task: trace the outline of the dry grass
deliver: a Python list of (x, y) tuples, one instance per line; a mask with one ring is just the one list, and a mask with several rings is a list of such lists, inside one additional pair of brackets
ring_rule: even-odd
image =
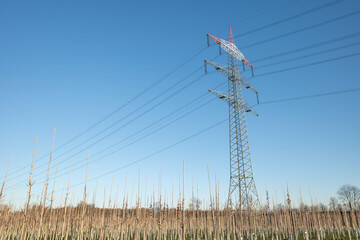
[(184, 210), (180, 203), (176, 209), (169, 209), (166, 203), (163, 203), (162, 211), (155, 211), (152, 202), (148, 208), (139, 207), (127, 210), (125, 201), (125, 208), (97, 208), (92, 205), (80, 204), (76, 207), (70, 206), (52, 209), (48, 207), (43, 211), (43, 206), (34, 206), (28, 209), (26, 221), (23, 220), (25, 211), (12, 211), (8, 208), (0, 211), (0, 233), (1, 239), (137, 239), (359, 239), (359, 211), (346, 211), (339, 209), (332, 211), (324, 211), (315, 206), (308, 209), (275, 208), (270, 210), (266, 208), (253, 210), (240, 211), (232, 209)]
[[(290, 194), (288, 193), (284, 205), (270, 206), (269, 195), (266, 193), (266, 204), (260, 207), (244, 209), (226, 208), (221, 208), (222, 204), (219, 201), (219, 192), (216, 186), (213, 196), (209, 179), (210, 205), (209, 209), (200, 209), (200, 204), (198, 200), (192, 202), (191, 207), (185, 209), (184, 186), (185, 173), (183, 171), (183, 188), (179, 187), (179, 197), (176, 208), (170, 208), (162, 193), (161, 174), (159, 178), (159, 194), (155, 203), (155, 192), (150, 203), (143, 200), (138, 196), (135, 208), (128, 208), (129, 203), (126, 197), (126, 178), (124, 189), (124, 198), (120, 204), (116, 193), (115, 202), (111, 204), (112, 196), (108, 198), (104, 192), (103, 204), (101, 208), (87, 202), (87, 191), (86, 187), (87, 169), (84, 190), (83, 201), (76, 206), (69, 204), (69, 187), (71, 172), (70, 166), (68, 185), (62, 207), (53, 208), (54, 193), (51, 194), (51, 199), (46, 199), (49, 179), (49, 172), (51, 161), (51, 154), (49, 164), (40, 204), (29, 206), (31, 193), (33, 164), (32, 162), (26, 202), (21, 210), (15, 210), (3, 205), (0, 209), (0, 239), (82, 239), (172, 239), (252, 239), (270, 240), (291, 239), (299, 240), (304, 239), (359, 239), (360, 229), (360, 208), (347, 210), (340, 205), (331, 209), (316, 205), (308, 206), (301, 204), (299, 208), (294, 208), (291, 204)], [(3, 186), (0, 193), (0, 202), (3, 195)], [(140, 170), (138, 188), (140, 193)], [(35, 157), (36, 145), (35, 143), (33, 162)], [(106, 207), (106, 199), (108, 199), (108, 205)], [(6, 178), (1, 186), (5, 185)], [(96, 193), (93, 200), (95, 203)]]

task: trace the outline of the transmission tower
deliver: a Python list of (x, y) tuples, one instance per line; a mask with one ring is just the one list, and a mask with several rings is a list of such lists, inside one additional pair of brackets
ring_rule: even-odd
[(205, 60), (205, 71), (207, 73), (206, 66), (209, 65), (218, 71), (228, 79), (228, 92), (224, 92), (208, 90), (229, 105), (229, 130), (230, 152), (230, 180), (228, 198), (228, 204), (231, 204), (231, 197), (238, 194), (239, 204), (239, 208), (244, 208), (256, 207), (259, 203), (259, 199), (253, 175), (247, 128), (245, 113), (248, 112), (258, 116), (258, 115), (244, 99), (242, 92), (243, 87), (257, 94), (257, 91), (252, 87), (247, 79), (240, 73), (239, 69), (238, 60), (242, 62), (244, 70), (246, 64), (253, 69), (253, 67), (236, 46), (232, 34), (231, 27), (229, 27), (229, 40), (227, 41), (207, 34), (209, 46), (209, 37), (219, 45), (220, 53), (222, 47), (228, 54), (228, 66)]

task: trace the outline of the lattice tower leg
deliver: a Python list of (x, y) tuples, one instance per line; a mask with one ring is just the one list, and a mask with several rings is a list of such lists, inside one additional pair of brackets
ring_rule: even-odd
[(233, 70), (228, 79), (228, 91), (232, 100), (229, 105), (229, 131), (230, 153), (230, 174), (229, 197), (228, 196), (229, 201), (236, 189), (238, 189), (239, 207), (243, 208), (247, 208), (258, 205), (259, 201), (257, 190), (253, 176), (250, 152), (247, 129), (245, 113), (244, 101), (242, 93), (242, 89), (241, 82), (236, 80), (235, 75), (239, 75), (238, 62), (234, 57), (229, 54), (228, 57), (228, 65)]

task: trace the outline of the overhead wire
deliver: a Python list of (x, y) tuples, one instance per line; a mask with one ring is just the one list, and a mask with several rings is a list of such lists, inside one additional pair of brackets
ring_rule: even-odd
[[(235, 36), (235, 38), (250, 34), (255, 32), (260, 31), (273, 26), (301, 17), (306, 15), (312, 13), (339, 3), (344, 1), (346, 0), (336, 0), (331, 2), (320, 6), (306, 11), (284, 19), (275, 22), (258, 28), (252, 30)], [(158, 81), (148, 89), (146, 89), (142, 92), (141, 92), (139, 96), (140, 96), (162, 81), (167, 77), (172, 74), (172, 72), (176, 71), (186, 64), (187, 62), (191, 60), (204, 51), (205, 51), (205, 48), (199, 50), (196, 54), (192, 55), (189, 59), (182, 64), (180, 65), (163, 78)], [(331, 22), (336, 21), (353, 15), (354, 14), (350, 14), (328, 21)], [(322, 25), (328, 23), (319, 23)], [(319, 27), (319, 24), (315, 25)], [(113, 125), (109, 126), (112, 127)], [(98, 136), (97, 134), (95, 137)]]
[[(226, 121), (228, 119), (224, 119), (203, 129), (193, 134), (163, 148), (162, 148), (155, 152), (131, 162), (126, 164), (121, 167), (112, 170), (96, 177), (88, 179), (87, 182), (91, 182), (105, 176), (115, 172), (120, 171), (120, 170), (135, 164), (157, 155), (184, 142), (189, 140), (220, 125)], [(73, 184), (68, 188), (71, 189), (84, 183), (85, 182), (81, 182), (79, 183)], [(67, 188), (64, 188), (53, 191), (57, 193)]]
[[(283, 69), (279, 70), (269, 73), (262, 74), (255, 76), (258, 77), (259, 77), (271, 74), (280, 72), (287, 71), (291, 70), (305, 67), (310, 66), (317, 64), (324, 63), (326, 62), (338, 60), (348, 57), (359, 55), (360, 53), (356, 53), (358, 54), (352, 54), (344, 56), (331, 59), (321, 61), (313, 63), (302, 65), (286, 69)], [(75, 154), (78, 154), (88, 149), (89, 148), (85, 148), (80, 151)], [(66, 162), (66, 159), (62, 161), (62, 162)], [(45, 172), (43, 171), (40, 174)], [(96, 143), (92, 144), (95, 145)]]
[[(201, 75), (201, 76), (195, 79), (191, 82), (185, 86), (161, 101), (161, 102), (155, 105), (154, 107), (156, 107), (168, 100), (169, 98), (173, 97), (177, 94), (183, 90), (187, 87), (194, 83), (200, 79), (204, 77), (204, 75)], [(72, 157), (76, 156), (82, 152), (83, 152), (89, 149), (89, 148), (105, 138), (105, 136), (101, 139), (100, 139), (94, 143), (93, 143), (89, 146), (85, 148), (84, 148), (72, 155)], [(127, 124), (132, 123), (134, 120), (152, 109), (149, 109), (140, 115), (131, 120), (128, 121)], [(60, 164), (63, 163), (67, 162), (70, 157), (61, 161)], [(44, 169), (43, 171), (37, 173), (38, 175), (46, 172), (47, 170), (48, 169)], [(114, 133), (116, 131), (117, 131), (121, 129), (117, 129), (110, 133)], [(200, 97), (206, 96), (207, 93), (203, 94)], [(186, 103), (185, 106), (189, 106), (190, 105), (190, 101), (187, 105)], [(117, 144), (116, 142), (116, 144), (112, 144), (110, 147), (112, 147)], [(168, 114), (166, 117), (168, 117), (173, 114)], [(54, 164), (51, 168), (51, 169), (55, 168)], [(10, 179), (9, 180), (17, 179), (17, 176), (16, 178)], [(106, 151), (109, 147), (108, 147), (105, 149)], [(118, 142), (118, 143), (123, 141), (122, 140)], [(72, 165), (76, 165), (76, 163)], [(221, 83), (219, 86), (222, 85)], [(58, 162), (57, 167), (59, 164)], [(182, 108), (181, 106), (180, 109)]]
[[(120, 148), (115, 149), (105, 155), (97, 159), (85, 164), (86, 165), (90, 165), (95, 163), (131, 145), (144, 139), (149, 136), (162, 130), (174, 123), (180, 120), (198, 110), (202, 108), (217, 99), (214, 98), (211, 98), (211, 99), (190, 110), (170, 121), (160, 126), (155, 129), (148, 132), (143, 135), (141, 135), (137, 138), (129, 143), (128, 143)], [(114, 147), (125, 140), (131, 139), (132, 137), (137, 135), (138, 133), (151, 127), (152, 127), (156, 121), (154, 123), (149, 125), (141, 130), (135, 133), (129, 137), (124, 138), (116, 143), (113, 144), (105, 149), (101, 150), (101, 151), (91, 155), (92, 159), (102, 153)], [(73, 167), (83, 163), (88, 159), (86, 158), (82, 160), (72, 164), (72, 172), (83, 168), (83, 165), (75, 168)], [(180, 108), (184, 108), (190, 106), (190, 103), (194, 102), (190, 102), (184, 105), (178, 109), (167, 115), (162, 118), (163, 119), (167, 118), (170, 116), (175, 114)], [(60, 174), (65, 170), (68, 168), (64, 168), (57, 171), (57, 177), (60, 177), (68, 173)], [(205, 94), (201, 95), (198, 99), (209, 96), (207, 91)], [(215, 88), (219, 87), (225, 84), (225, 82), (216, 86)], [(24, 187), (18, 188), (20, 189)]]
[(347, 0), (336, 0), (322, 5), (300, 13), (280, 20), (263, 26), (259, 27), (249, 31), (245, 32), (241, 34), (238, 34), (234, 37), (237, 38), (250, 34), (267, 29), (268, 28), (284, 23), (295, 19), (318, 11), (334, 5), (343, 2)]
[[(132, 100), (122, 105), (93, 124), (85, 130), (73, 137), (69, 140), (54, 149), (53, 152), (55, 152), (63, 148), (96, 127), (117, 113), (131, 103), (135, 101), (149, 91), (162, 82), (185, 65), (197, 56), (203, 52), (208, 49), (206, 47), (200, 49), (194, 54), (189, 57), (189, 58), (177, 66), (176, 67), (161, 78), (148, 87), (144, 89), (131, 98)], [(50, 153), (49, 153), (35, 160), (35, 162), (37, 162), (41, 160), (50, 155)], [(27, 168), (27, 166), (24, 166), (16, 170), (16, 172)], [(9, 176), (11, 176), (15, 172), (11, 173), (10, 171)]]
[(256, 63), (269, 60), (280, 57), (285, 56), (290, 54), (315, 48), (330, 44), (359, 36), (360, 36), (360, 32), (357, 32), (329, 40), (324, 41), (314, 44), (309, 45), (304, 47), (297, 48), (289, 51), (285, 51), (277, 54), (257, 59), (251, 61), (252, 63)]
[[(187, 63), (187, 62), (184, 62), (184, 63), (180, 65), (175, 69), (167, 75), (162, 79), (161, 79), (157, 82), (156, 82), (154, 86), (164, 80), (164, 78), (168, 77), (169, 74), (170, 76), (172, 72), (177, 70)], [(116, 111), (114, 111), (112, 115), (110, 114), (103, 118), (105, 120), (101, 120), (96, 123), (89, 128), (90, 129), (98, 125), (114, 114), (115, 114)], [(344, 16), (334, 19), (327, 21), (327, 23), (333, 22), (350, 16), (355, 15), (355, 13), (351, 14), (348, 14)], [(291, 20), (295, 18), (295, 16), (293, 17), (290, 17), (286, 19), (284, 19), (280, 21), (275, 22), (274, 25), (276, 22), (276, 25), (281, 23), (284, 22)], [(189, 59), (188, 61), (189, 61), (194, 58), (205, 50), (207, 48), (203, 48), (190, 58)], [(145, 89), (143, 93), (142, 91), (137, 97), (141, 96), (143, 94), (149, 90)], [(310, 28), (308, 27), (305, 29), (310, 29), (314, 27), (319, 26), (319, 24), (315, 24), (317, 25)], [(301, 16), (306, 14), (304, 13), (300, 14), (297, 14), (296, 16)], [(309, 10), (308, 13), (316, 11), (314, 10)], [(280, 36), (287, 36), (290, 34), (284, 34)], [(320, 10), (321, 9), (320, 7), (316, 8), (316, 9)], [(327, 24), (325, 23), (319, 23), (322, 25)], [(337, 2), (341, 2), (339, 1), (335, 1), (334, 3)], [(61, 145), (67, 145), (68, 143)], [(278, 35), (277, 39), (280, 38)], [(303, 28), (302, 31), (305, 31)], [(250, 33), (246, 33), (244, 34), (248, 34)], [(332, 5), (331, 3), (329, 6)], [(86, 132), (89, 131), (88, 129)], [(121, 109), (123, 108), (121, 107), (120, 107)], [(80, 134), (81, 135), (85, 133)], [(243, 33), (242, 36), (244, 35)], [(263, 40), (262, 43), (264, 42)]]
[(245, 21), (244, 19), (236, 22), (234, 22), (230, 25), (234, 25), (246, 22), (252, 19), (269, 13), (274, 11), (285, 7), (293, 4), (297, 2), (299, 2), (299, 0), (293, 0), (295, 1), (288, 2), (279, 6), (276, 7), (262, 12), (251, 16), (250, 17), (246, 17)]
[(287, 59), (280, 61), (264, 65), (257, 66), (256, 68), (257, 70), (259, 69), (285, 63), (302, 59), (319, 55), (341, 50), (347, 48), (359, 45), (360, 43), (360, 41), (356, 42), (344, 45), (337, 47), (324, 50), (309, 54), (296, 57)]
[[(337, 17), (333, 18), (329, 20), (325, 21), (315, 24), (302, 28), (282, 34), (263, 40), (246, 45), (241, 47), (240, 49), (245, 49), (249, 48), (266, 43), (279, 39), (303, 32), (308, 30), (316, 28), (322, 26), (338, 21), (354, 16), (360, 14), (360, 10), (359, 10)], [(236, 36), (234, 36), (234, 38), (238, 38), (242, 36), (238, 35)]]
[[(301, 97), (292, 98), (290, 99), (278, 100), (274, 100), (274, 102), (287, 101), (292, 101), (297, 99), (301, 100), (299, 99), (311, 98), (317, 96), (324, 96), (336, 94), (344, 93), (358, 91), (360, 90), (356, 89), (351, 89), (349, 90), (339, 91), (335, 92), (319, 94)], [(123, 147), (113, 152), (109, 153), (106, 157), (115, 153), (123, 149)], [(344, 59), (344, 57), (339, 57), (335, 59), (331, 59), (331, 61), (340, 60), (340, 59)], [(271, 101), (266, 101), (268, 102), (262, 102), (258, 105), (271, 103)], [(281, 71), (275, 71), (277, 72), (273, 72), (266, 74), (267, 75), (274, 74), (279, 72)], [(304, 65), (302, 65), (297, 67), (291, 68), (294, 69), (304, 67)], [(329, 60), (325, 60), (323, 61), (320, 62), (323, 63), (329, 62)], [(305, 65), (307, 66), (310, 66), (315, 64), (313, 63), (309, 64)], [(257, 77), (262, 76), (262, 75), (258, 75), (254, 76)], [(97, 160), (98, 161), (104, 158), (103, 156), (102, 158)], [(360, 56), (360, 52), (356, 54)], [(350, 55), (357, 56), (353, 54), (352, 54)], [(266, 75), (264, 73), (263, 76), (265, 76)], [(321, 64), (320, 63), (316, 63), (319, 64)], [(191, 112), (193, 112), (192, 110)], [(128, 146), (127, 144), (126, 146)]]
[[(124, 165), (120, 167), (107, 172), (95, 177), (91, 178), (91, 182), (98, 179), (109, 175), (124, 169), (135, 164), (145, 160), (161, 153), (186, 141), (214, 128), (228, 120), (228, 118), (226, 118), (210, 126), (175, 143), (169, 145), (155, 152), (145, 156), (129, 163), (125, 164)], [(350, 89), (338, 91), (323, 93), (310, 95), (297, 97), (293, 98), (288, 98), (269, 101), (266, 101), (259, 104), (254, 105), (256, 106), (259, 105), (275, 103), (291, 101), (306, 99), (311, 98), (322, 97), (331, 95), (335, 95), (354, 92), (360, 91), (360, 88), (352, 88), (354, 89)], [(84, 184), (85, 183), (84, 181), (71, 185), (70, 189), (71, 188)], [(60, 189), (55, 191), (56, 193), (64, 189)]]
[[(73, 147), (60, 155), (53, 158), (53, 161), (65, 156), (67, 154), (88, 142), (115, 126), (119, 123), (125, 120), (156, 100), (158, 100), (159, 96), (163, 95), (170, 91), (170, 90), (183, 82), (202, 69), (202, 65), (184, 77), (179, 81), (176, 82), (169, 87), (158, 94), (144, 104), (140, 106), (131, 112), (104, 129), (82, 142)], [(129, 121), (119, 127), (115, 130), (112, 131), (105, 136), (101, 137), (100, 139), (77, 152), (70, 155), (73, 157), (86, 150), (90, 147), (95, 145), (95, 144), (100, 142), (110, 136), (119, 131), (124, 127), (130, 124), (136, 120), (143, 116), (147, 113), (158, 107), (165, 102), (170, 99), (174, 97), (179, 93), (199, 80), (204, 76), (202, 75), (186, 85), (159, 102), (149, 109), (133, 118)], [(11, 177), (9, 173), (10, 178), (9, 176), (8, 180), (10, 181), (18, 177), (24, 174), (20, 174), (16, 176)], [(65, 159), (59, 163), (63, 163), (67, 160)], [(213, 58), (214, 60), (220, 56), (217, 56)], [(40, 174), (46, 171), (45, 168)], [(52, 169), (55, 167), (53, 166), (50, 168)]]
[(278, 73), (289, 71), (302, 68), (308, 67), (320, 64), (331, 62), (341, 60), (347, 58), (354, 57), (360, 55), (360, 52), (356, 52), (356, 53), (345, 55), (337, 57), (319, 61), (314, 62), (296, 66), (288, 68), (286, 68), (274, 71), (261, 74), (258, 74), (254, 77), (261, 77), (273, 74)]
[[(169, 95), (153, 106), (145, 111), (136, 116), (119, 127), (114, 130), (113, 130), (104, 136), (89, 145), (88, 145), (80, 150), (72, 154), (71, 153), (71, 157), (74, 157), (85, 151), (86, 151), (91, 147), (95, 145), (124, 128), (126, 126), (132, 123), (136, 120), (143, 116), (167, 101), (168, 100), (174, 97), (182, 91), (204, 77), (205, 76), (201, 75), (190, 82), (175, 92)], [(142, 105), (134, 111), (127, 115), (121, 119), (120, 120), (126, 119), (127, 117), (132, 115), (142, 108), (145, 105)], [(200, 69), (202, 68), (202, 67), (197, 69), (188, 75), (184, 78), (182, 79), (184, 80), (190, 77)], [(9, 178), (7, 179), (10, 181), (19, 177), (23, 175), (23, 174), (17, 176)], [(63, 154), (59, 156), (53, 158), (53, 162), (63, 156), (65, 155)], [(66, 158), (61, 161), (56, 164), (60, 164), (65, 162), (70, 158)], [(147, 102), (147, 103), (151, 103), (154, 100), (157, 100), (158, 96), (155, 96), (152, 100)], [(45, 169), (37, 173), (37, 174), (41, 174), (47, 171), (46, 167)], [(68, 153), (77, 148), (73, 148), (69, 151), (65, 153)], [(77, 147), (82, 145), (84, 144), (82, 144), (75, 146)], [(51, 168), (52, 169), (54, 168), (54, 164)], [(164, 93), (168, 90), (166, 90), (162, 92)], [(181, 82), (178, 82), (174, 84), (177, 84)], [(101, 134), (97, 134), (97, 136), (99, 135)], [(108, 127), (106, 130), (109, 129)]]
[[(293, 31), (289, 33), (283, 34), (273, 38), (270, 38), (272, 39), (268, 41), (270, 41), (294, 34), (299, 32), (307, 30), (326, 24), (343, 19), (351, 16), (356, 15), (360, 13), (360, 10), (335, 18), (334, 18), (324, 22), (309, 26), (305, 28), (303, 28), (299, 30)], [(321, 7), (320, 7), (307, 11), (304, 13), (296, 15), (297, 16), (302, 16), (309, 13), (322, 9), (325, 7), (329, 6), (342, 1), (335, 1), (331, 3), (333, 4), (327, 4)], [(258, 45), (266, 42), (269, 40), (265, 40), (246, 46), (248, 47)], [(285, 19), (281, 21), (277, 21), (280, 22), (285, 22), (285, 20), (288, 21), (293, 19), (295, 18), (287, 18), (287, 20)], [(246, 34), (250, 34), (248, 33), (244, 33), (243, 35)], [(236, 36), (239, 37), (240, 35)], [(197, 71), (199, 70), (194, 70)]]
[(303, 96), (288, 98), (279, 99), (275, 100), (265, 101), (255, 105), (254, 106), (269, 104), (285, 102), (301, 100), (313, 98), (328, 96), (341, 94), (348, 93), (356, 92), (360, 91), (360, 88), (353, 88), (351, 89), (341, 90), (337, 91), (321, 93)]
[[(270, 27), (284, 23), (295, 19), (331, 6), (346, 0), (336, 0), (325, 4), (295, 15), (280, 20), (275, 22), (249, 31), (235, 36), (235, 38), (242, 36), (248, 35), (248, 34), (260, 31)], [(184, 62), (176, 67), (163, 77), (148, 87), (143, 90), (132, 98), (132, 102), (143, 95), (150, 90), (160, 83), (172, 74), (181, 68), (197, 56), (206, 50), (206, 48), (202, 48), (190, 57)], [(106, 120), (127, 106), (130, 102), (127, 102), (109, 114), (92, 125), (84, 131), (72, 138), (68, 141), (56, 148), (52, 151), (55, 152), (61, 149), (80, 137)], [(50, 154), (47, 154), (36, 161), (38, 161), (43, 159)], [(18, 171), (26, 168), (26, 166), (23, 167), (16, 170)], [(11, 176), (12, 173), (8, 174)]]
[[(281, 69), (273, 72), (261, 74), (257, 74), (256, 77), (260, 77), (275, 73), (277, 73), (291, 70), (305, 67), (323, 63), (331, 61), (334, 61), (349, 57), (356, 56), (360, 54), (360, 53), (354, 53), (356, 54), (352, 54), (344, 56), (334, 58), (312, 63), (306, 64), (285, 69)], [(73, 156), (77, 155), (82, 152), (87, 150), (89, 147), (86, 147), (79, 151), (74, 155)], [(94, 142), (90, 147), (94, 145), (98, 142)], [(61, 163), (64, 162), (66, 162), (66, 158), (65, 160), (61, 161)], [(104, 139), (103, 137), (100, 141)], [(43, 171), (40, 174), (45, 172)], [(191, 83), (190, 84), (191, 86)]]

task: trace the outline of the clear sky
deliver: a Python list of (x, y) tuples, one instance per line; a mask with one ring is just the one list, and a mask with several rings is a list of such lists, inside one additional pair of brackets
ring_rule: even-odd
[[(282, 202), (287, 185), (295, 202), (301, 197), (310, 204), (310, 199), (327, 203), (329, 197), (335, 196), (339, 186), (348, 183), (360, 187), (360, 107), (359, 77), (360, 49), (360, 2), (355, 0), (333, 1), (275, 1), (259, 0), (253, 1), (38, 1), (1, 1), (0, 7), (0, 182), (4, 178), (10, 155), (12, 159), (6, 184), (5, 200), (13, 199), (18, 204), (24, 202), (36, 136), (38, 137), (34, 175), (33, 200), (41, 193), (49, 158), (54, 127), (56, 131), (49, 187), (51, 192), (56, 166), (58, 166), (58, 176), (55, 187), (58, 201), (63, 199), (71, 157), (73, 164), (70, 183), (75, 203), (82, 195), (88, 152), (90, 156), (88, 179), (88, 199), (92, 202), (92, 193), (97, 189), (97, 201), (102, 201), (104, 188), (109, 197), (113, 181), (113, 197), (119, 185), (119, 196), (123, 196), (126, 175), (129, 200), (136, 196), (140, 168), (141, 195), (150, 197), (154, 188), (158, 189), (159, 175), (162, 174), (162, 189), (171, 203), (172, 191), (175, 199), (179, 190), (179, 173), (185, 160), (185, 188), (188, 199), (198, 185), (199, 198), (206, 202), (209, 195), (207, 164), (210, 172), (211, 188), (215, 187), (215, 175), (222, 201), (226, 199), (229, 181), (228, 121), (213, 126), (227, 118), (228, 106), (208, 93), (208, 89), (225, 90), (227, 80), (221, 75), (210, 70), (204, 77), (203, 60), (208, 59), (227, 64), (226, 54), (220, 55), (215, 45), (206, 48), (206, 32), (227, 40), (228, 26), (232, 26), (236, 45), (254, 66), (255, 78), (247, 70), (244, 74), (258, 91), (261, 104), (255, 107), (260, 116), (247, 115), (247, 121), (254, 176), (260, 197), (264, 200), (266, 188), (274, 200)], [(292, 101), (270, 102), (271, 101), (341, 91), (350, 89), (356, 91)], [(245, 91), (246, 100), (252, 105), (256, 104), (256, 95)]]

